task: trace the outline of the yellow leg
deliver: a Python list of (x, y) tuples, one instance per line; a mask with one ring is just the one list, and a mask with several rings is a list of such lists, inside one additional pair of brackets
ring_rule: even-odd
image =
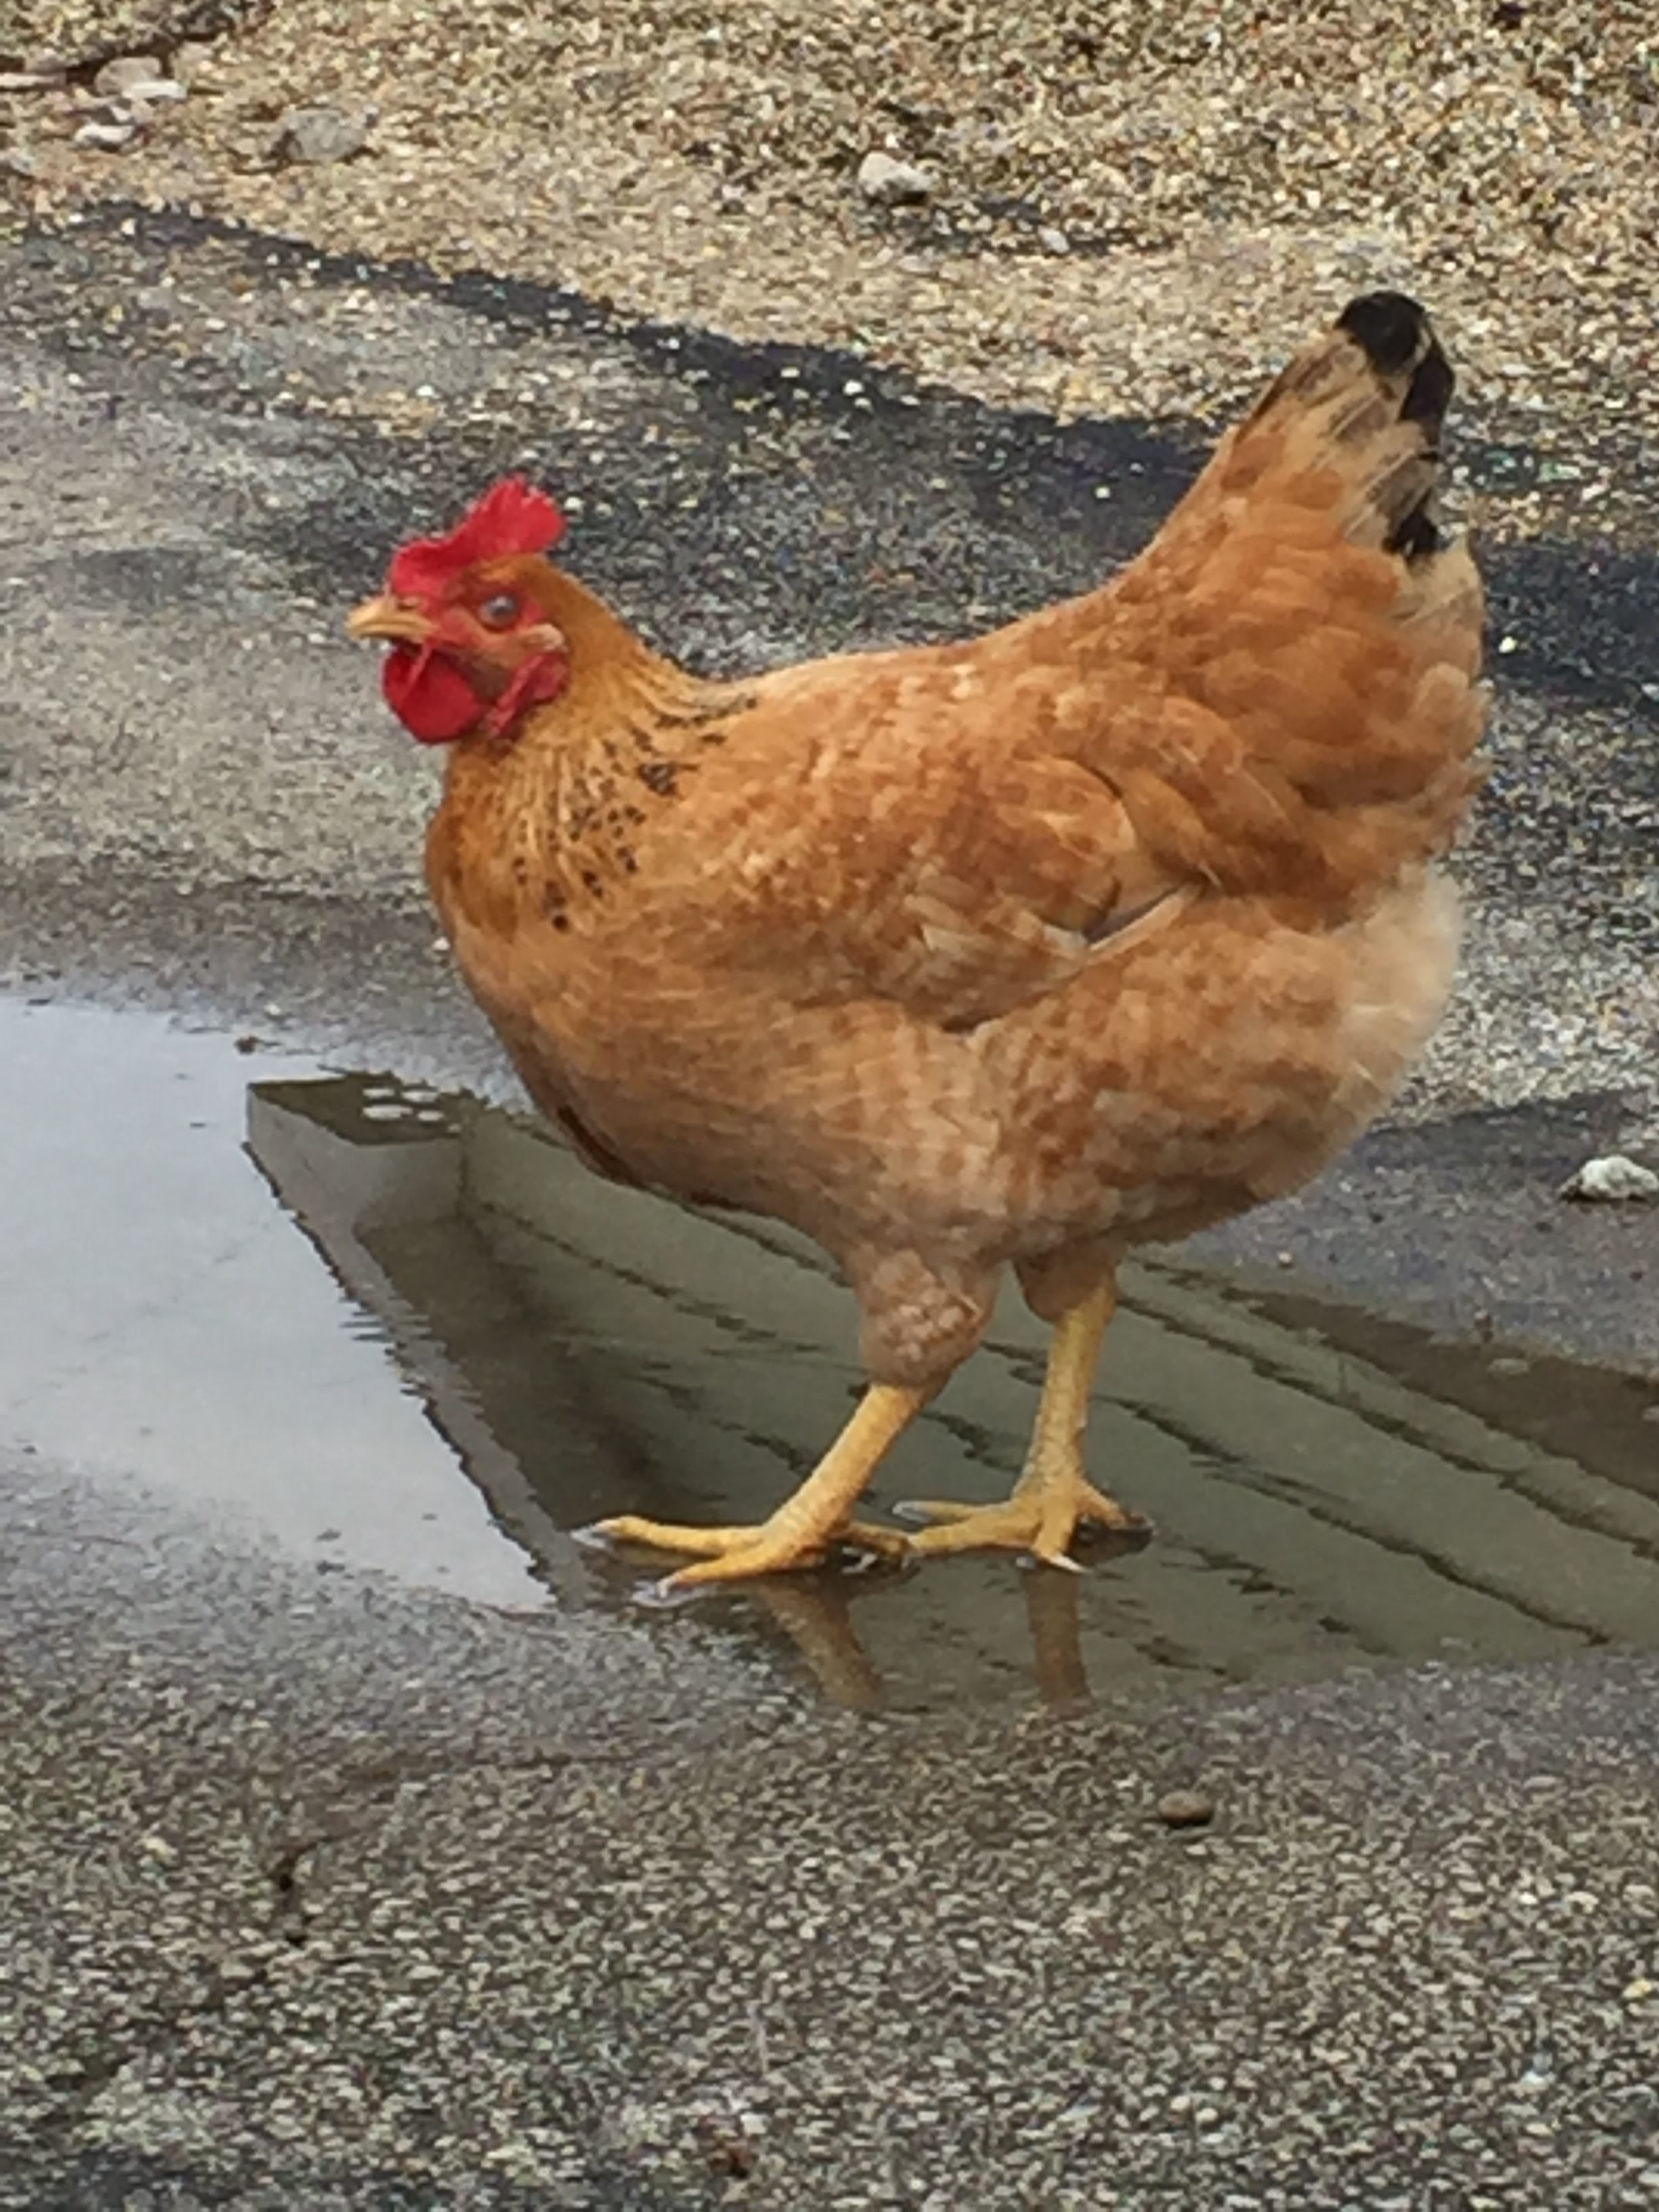
[(927, 1401), (925, 1393), (876, 1383), (869, 1388), (846, 1426), (814, 1470), (766, 1522), (745, 1526), (687, 1527), (626, 1515), (598, 1522), (592, 1533), (610, 1540), (692, 1555), (696, 1563), (671, 1573), (661, 1587), (669, 1591), (817, 1565), (832, 1543), (845, 1542), (897, 1558), (908, 1553), (909, 1544), (901, 1532), (850, 1520), (851, 1511), (886, 1449)]
[(1084, 1470), (1083, 1443), (1089, 1401), (1102, 1341), (1115, 1306), (1115, 1290), (1109, 1284), (1097, 1288), (1063, 1316), (1054, 1328), (1043, 1389), (1028, 1457), (1015, 1490), (1003, 1504), (985, 1506), (946, 1500), (911, 1501), (898, 1510), (903, 1518), (926, 1523), (911, 1540), (912, 1553), (923, 1557), (983, 1548), (1013, 1550), (1054, 1566), (1077, 1571), (1069, 1550), (1080, 1521), (1120, 1531), (1146, 1528), (1148, 1524), (1094, 1487)]

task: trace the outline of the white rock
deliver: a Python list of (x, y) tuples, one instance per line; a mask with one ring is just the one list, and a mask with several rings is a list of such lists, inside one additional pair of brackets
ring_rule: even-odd
[(1065, 230), (1054, 227), (1044, 227), (1038, 230), (1038, 242), (1048, 253), (1057, 255), (1067, 254), (1071, 249), (1071, 241)]
[(81, 125), (74, 134), (74, 143), (106, 151), (120, 150), (131, 144), (138, 135), (138, 125), (130, 118), (124, 122), (88, 122)]
[(155, 78), (140, 80), (125, 87), (122, 96), (129, 101), (154, 106), (182, 101), (187, 97), (186, 87), (178, 79), (159, 76)]
[(97, 72), (93, 82), (93, 91), (103, 96), (121, 96), (136, 88), (139, 84), (164, 79), (166, 73), (159, 57), (149, 54), (136, 54), (114, 58), (106, 63)]
[(864, 198), (888, 207), (926, 201), (934, 190), (934, 179), (927, 171), (877, 149), (866, 155), (857, 172), (856, 184)]
[(1575, 1200), (1602, 1201), (1650, 1200), (1659, 1199), (1659, 1175), (1620, 1153), (1593, 1158), (1583, 1164), (1562, 1188), (1560, 1196)]

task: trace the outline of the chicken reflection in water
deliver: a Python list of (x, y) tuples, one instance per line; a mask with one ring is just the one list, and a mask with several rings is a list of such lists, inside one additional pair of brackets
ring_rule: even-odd
[[(831, 1566), (700, 1601), (699, 1618), (733, 1638), (785, 1639), (830, 1698), (851, 1707), (1028, 1701), (1134, 1700), (1238, 1682), (1302, 1680), (1392, 1659), (1525, 1658), (1659, 1637), (1659, 1498), (1620, 1468), (1572, 1459), (1477, 1419), (1272, 1319), (1192, 1270), (1143, 1262), (1130, 1279), (1091, 1429), (1102, 1467), (1128, 1472), (1161, 1528), (1156, 1547), (1101, 1534), (1080, 1577), (975, 1557), (931, 1562), (909, 1574)], [(387, 1340), (394, 1360), (504, 1528), (522, 1545), (561, 1603), (573, 1608), (630, 1603), (644, 1564), (585, 1553), (569, 1533), (629, 1502), (672, 1519), (761, 1520), (844, 1414), (860, 1387), (844, 1291), (821, 1255), (774, 1224), (691, 1213), (594, 1179), (540, 1122), (385, 1076), (256, 1085), (250, 1091), (249, 1148), (274, 1190)], [(1042, 1331), (1016, 1305), (996, 1322), (984, 1351), (896, 1449), (873, 1503), (969, 1478), (990, 1498), (1020, 1463)], [(1650, 1433), (1619, 1378), (1583, 1378), (1587, 1434)]]
[[(760, 1599), (770, 1617), (788, 1636), (825, 1694), (836, 1704), (854, 1710), (874, 1710), (884, 1702), (884, 1685), (853, 1623), (852, 1610), (860, 1585), (875, 1578), (869, 1570), (853, 1574), (778, 1583), (763, 1589)], [(1017, 1571), (1030, 1629), (1036, 1691), (1043, 1705), (1064, 1712), (1088, 1703), (1090, 1690), (1080, 1637), (1079, 1588), (1075, 1578), (1051, 1572)], [(1098, 1544), (1103, 1549), (1115, 1541), (1103, 1533)]]
[[(895, 1703), (895, 1686), (879, 1669), (855, 1622), (855, 1607), (878, 1590), (912, 1578), (916, 1571), (871, 1565), (851, 1558), (812, 1574), (776, 1578), (728, 1602), (757, 1615), (782, 1635), (827, 1700), (848, 1711), (874, 1711)], [(1009, 1567), (1001, 1571), (1023, 1597), (1030, 1643), (1030, 1682), (1042, 1705), (1060, 1713), (1079, 1711), (1091, 1701), (1091, 1689), (1083, 1651), (1079, 1583), (1069, 1577)], [(915, 1704), (914, 1685), (900, 1681), (899, 1694)]]
[[(862, 1597), (890, 1590), (896, 1580), (911, 1580), (918, 1570), (899, 1571), (849, 1553), (838, 1564), (816, 1573), (770, 1579), (742, 1594), (754, 1609), (782, 1632), (827, 1698), (847, 1710), (873, 1711), (891, 1702), (891, 1692), (857, 1630), (854, 1611)], [(1061, 1714), (1079, 1710), (1091, 1701), (1091, 1690), (1081, 1634), (1081, 1590), (1078, 1578), (1023, 1565), (1017, 1570), (1003, 1567), (1001, 1579), (1018, 1589), (1029, 1633), (1031, 1680), (1040, 1703)], [(1079, 1553), (1091, 1566), (1145, 1547), (1146, 1538), (1138, 1534), (1100, 1531), (1080, 1540)]]

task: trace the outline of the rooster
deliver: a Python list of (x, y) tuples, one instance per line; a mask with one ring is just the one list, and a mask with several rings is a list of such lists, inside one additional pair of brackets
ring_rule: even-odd
[[(896, 1557), (995, 1547), (1066, 1567), (1080, 1528), (1140, 1525), (1085, 1473), (1085, 1416), (1124, 1253), (1214, 1224), (1306, 1183), (1387, 1103), (1439, 1018), (1455, 972), (1458, 901), (1438, 866), (1480, 781), (1482, 588), (1467, 547), (1443, 540), (1432, 513), (1452, 373), (1423, 310), (1399, 294), (1358, 298), (1277, 377), (1139, 558), (1100, 588), (969, 641), (820, 659), (738, 681), (708, 681), (663, 658), (548, 555), (565, 527), (554, 501), (519, 478), (495, 484), (449, 534), (405, 544), (349, 631), (386, 642), (385, 696), (414, 738), (450, 747), (444, 795), (428, 833), (428, 880), (461, 969), (537, 1101), (599, 1173), (692, 1201), (744, 1208), (795, 1224), (838, 1261), (861, 1308), (865, 1395), (812, 1473), (762, 1524), (704, 1528), (620, 1516), (599, 1533), (678, 1557), (669, 1590), (811, 1566), (842, 1543)], [(978, 1345), (1008, 1268), (1053, 1334), (1028, 1460), (1005, 1502), (914, 1504), (908, 1532), (853, 1517), (881, 1455)]]

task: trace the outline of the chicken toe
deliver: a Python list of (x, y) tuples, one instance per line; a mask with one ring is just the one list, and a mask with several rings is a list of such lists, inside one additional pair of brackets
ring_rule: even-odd
[(1071, 1555), (1071, 1547), (1085, 1523), (1114, 1532), (1142, 1532), (1151, 1523), (1098, 1491), (1084, 1475), (1081, 1466), (1032, 1462), (1007, 1500), (980, 1506), (949, 1500), (912, 1500), (896, 1509), (900, 1518), (925, 1524), (908, 1540), (911, 1556), (923, 1557), (981, 1549), (1007, 1550), (1027, 1555), (1044, 1565), (1079, 1572), (1079, 1564)]
[(877, 1524), (848, 1521), (827, 1529), (821, 1537), (778, 1527), (779, 1516), (766, 1523), (694, 1525), (665, 1523), (638, 1516), (619, 1516), (594, 1525), (592, 1534), (610, 1546), (632, 1545), (690, 1556), (694, 1564), (676, 1571), (663, 1583), (665, 1592), (680, 1591), (703, 1583), (817, 1567), (833, 1547), (844, 1547), (894, 1559), (906, 1555), (909, 1547), (902, 1533)]
[(906, 1557), (912, 1547), (901, 1532), (851, 1519), (851, 1511), (886, 1449), (927, 1402), (925, 1393), (877, 1383), (869, 1388), (851, 1419), (813, 1472), (767, 1521), (759, 1524), (701, 1527), (659, 1522), (635, 1516), (617, 1516), (596, 1523), (592, 1534), (612, 1543), (634, 1543), (690, 1556), (691, 1563), (671, 1573), (660, 1586), (665, 1596), (702, 1586), (818, 1566), (831, 1547), (844, 1544), (894, 1558)]
[(912, 1500), (896, 1509), (899, 1518), (924, 1524), (908, 1541), (912, 1556), (925, 1557), (980, 1549), (1012, 1550), (1049, 1565), (1077, 1571), (1070, 1549), (1082, 1523), (1121, 1533), (1146, 1531), (1151, 1524), (1098, 1490), (1087, 1477), (1082, 1454), (1090, 1393), (1102, 1341), (1115, 1306), (1115, 1290), (1109, 1282), (1095, 1288), (1064, 1314), (1056, 1325), (1030, 1449), (1018, 1483), (1006, 1501), (988, 1506), (947, 1500)]

